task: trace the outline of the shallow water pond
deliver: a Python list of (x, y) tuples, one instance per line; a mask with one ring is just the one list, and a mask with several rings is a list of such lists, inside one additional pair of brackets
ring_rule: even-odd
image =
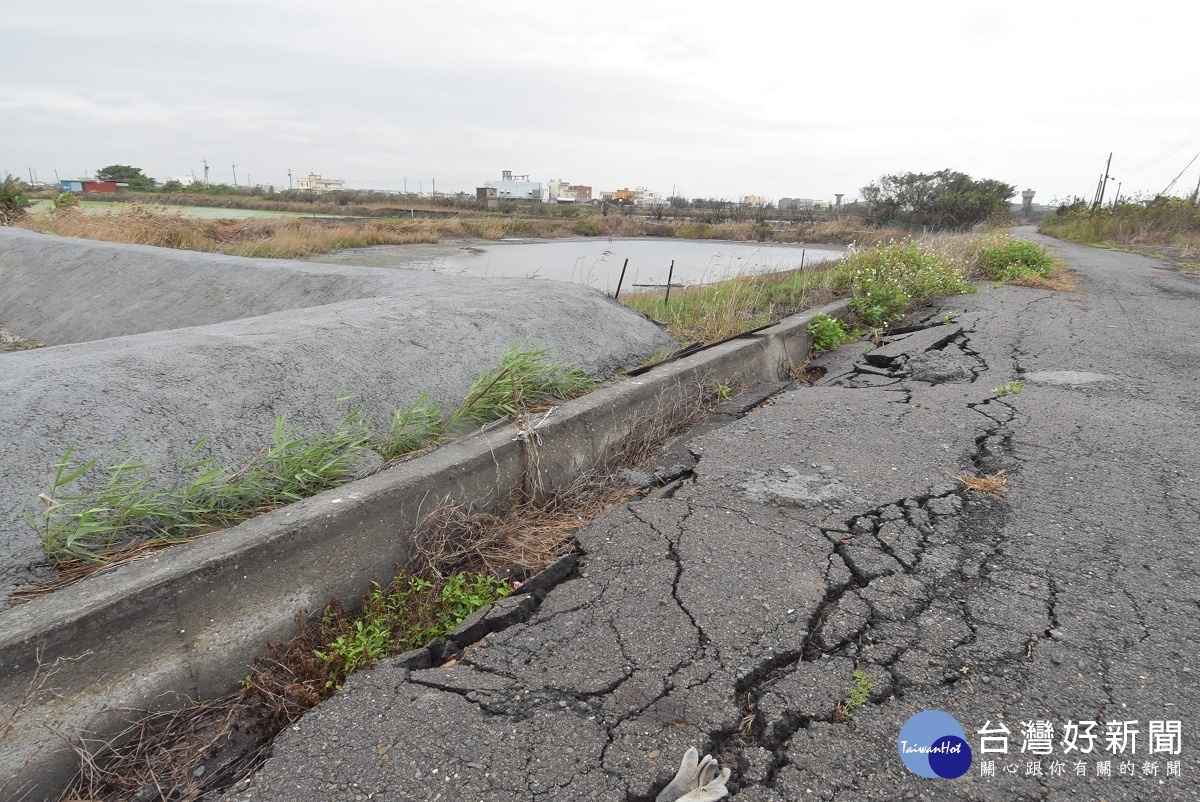
[(736, 276), (784, 271), (839, 258), (844, 251), (834, 247), (700, 240), (635, 238), (623, 239), (582, 238), (565, 240), (448, 242), (436, 244), (386, 245), (347, 249), (310, 257), (311, 262), (414, 269), (454, 274), (503, 277), (550, 279), (582, 283), (610, 293), (616, 290), (626, 258), (629, 262), (621, 292), (665, 288), (672, 261), (674, 265), (672, 285), (706, 284)]

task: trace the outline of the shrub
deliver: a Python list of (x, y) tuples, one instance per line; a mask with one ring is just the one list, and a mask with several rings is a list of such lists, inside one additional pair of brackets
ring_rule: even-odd
[(25, 209), (32, 203), (25, 195), (21, 184), (12, 176), (8, 174), (0, 184), (0, 225), (9, 225), (27, 216)]
[(965, 264), (957, 258), (919, 242), (905, 240), (862, 250), (853, 250), (840, 261), (834, 272), (834, 289), (849, 293), (848, 306), (869, 326), (878, 327), (900, 318), (911, 307), (941, 296), (970, 292)]
[(985, 238), (978, 252), (978, 264), (983, 273), (990, 279), (1002, 281), (1009, 281), (1032, 275), (1046, 275), (1052, 270), (1053, 260), (1048, 251), (1038, 243), (1018, 239), (1006, 233), (1002, 234), (998, 233)]
[(822, 313), (817, 313), (807, 327), (812, 336), (812, 350), (817, 351), (831, 351), (840, 346), (848, 337), (848, 331), (844, 323), (839, 319), (830, 317)]
[(584, 218), (577, 221), (573, 228), (574, 232), (578, 235), (585, 236), (598, 236), (600, 232), (594, 219), (588, 218)]

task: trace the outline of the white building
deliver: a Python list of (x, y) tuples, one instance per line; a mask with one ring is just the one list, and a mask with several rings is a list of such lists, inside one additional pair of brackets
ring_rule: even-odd
[(319, 192), (340, 191), (344, 189), (344, 180), (338, 179), (324, 179), (321, 175), (311, 173), (306, 177), (297, 179), (296, 189), (303, 191)]
[(578, 193), (569, 182), (564, 182), (561, 178), (548, 181), (547, 199), (550, 203), (557, 203), (570, 204), (578, 201)]
[(829, 202), (814, 199), (802, 198), (785, 198), (780, 199), (778, 205), (779, 210), (786, 211), (826, 209), (830, 207)]
[(488, 199), (503, 200), (529, 200), (540, 201), (544, 200), (543, 189), (541, 182), (531, 182), (528, 175), (514, 176), (511, 170), (503, 170), (502, 178), (499, 182), (486, 181), (480, 190), (487, 190), (485, 194)]

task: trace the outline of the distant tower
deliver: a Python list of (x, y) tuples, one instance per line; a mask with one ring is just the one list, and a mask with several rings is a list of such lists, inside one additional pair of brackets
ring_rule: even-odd
[(842, 199), (845, 193), (835, 193), (835, 209), (840, 210), (842, 206)]
[(1036, 194), (1034, 190), (1026, 189), (1021, 193), (1022, 201), (1022, 215), (1027, 219), (1032, 216), (1032, 209), (1033, 199)]

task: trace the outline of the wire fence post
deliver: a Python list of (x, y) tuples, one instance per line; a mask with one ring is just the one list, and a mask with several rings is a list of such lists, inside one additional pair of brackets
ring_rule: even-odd
[(614, 300), (619, 299), (619, 294), (622, 286), (629, 260), (630, 259), (626, 258), (623, 265), (614, 297)]
[(674, 260), (672, 260), (669, 271), (668, 280), (666, 288), (666, 292), (664, 300), (664, 304), (669, 303), (669, 298), (673, 274)]

